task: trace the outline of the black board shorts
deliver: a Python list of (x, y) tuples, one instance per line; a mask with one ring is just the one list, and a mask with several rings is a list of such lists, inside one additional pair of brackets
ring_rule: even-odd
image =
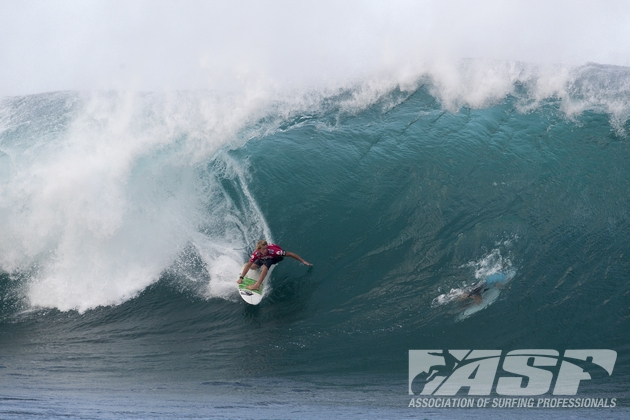
[(262, 259), (254, 263), (260, 266), (264, 265), (268, 268), (272, 267), (271, 266), (280, 262), (285, 258), (281, 256), (277, 256), (272, 258)]

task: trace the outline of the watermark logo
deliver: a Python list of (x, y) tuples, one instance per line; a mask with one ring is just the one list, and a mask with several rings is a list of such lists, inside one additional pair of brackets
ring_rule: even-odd
[(600, 378), (612, 375), (617, 356), (616, 351), (607, 349), (565, 350), (562, 355), (555, 349), (526, 349), (510, 351), (506, 353), (500, 350), (409, 350), (409, 376), (408, 389), (409, 395), (415, 395), (437, 397), (451, 397), (464, 394), (471, 396), (488, 396), (493, 392), (498, 395), (512, 397), (526, 397), (539, 396), (550, 393), (554, 396), (575, 396), (581, 384), (595, 377)]

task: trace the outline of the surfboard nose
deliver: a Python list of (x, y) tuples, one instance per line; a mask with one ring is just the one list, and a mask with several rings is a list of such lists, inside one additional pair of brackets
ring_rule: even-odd
[(490, 286), (498, 284), (504, 284), (510, 281), (516, 274), (515, 270), (509, 270), (506, 272), (502, 272), (496, 273), (491, 275), (486, 278), (486, 284)]
[(491, 284), (500, 283), (504, 281), (507, 275), (501, 272), (500, 273), (496, 273), (491, 275), (486, 278), (486, 284), (491, 285)]

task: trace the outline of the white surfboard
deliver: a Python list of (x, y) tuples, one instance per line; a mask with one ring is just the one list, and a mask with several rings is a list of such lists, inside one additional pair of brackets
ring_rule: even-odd
[[(257, 282), (260, 276), (260, 270), (254, 270), (250, 269), (246, 274), (244, 280), (239, 284), (237, 284), (237, 288), (241, 297), (248, 303), (252, 305), (258, 305), (261, 301), (263, 297), (262, 292), (262, 287), (258, 290), (251, 290), (247, 289), (247, 286), (254, 284)], [(246, 264), (242, 266), (244, 268)]]

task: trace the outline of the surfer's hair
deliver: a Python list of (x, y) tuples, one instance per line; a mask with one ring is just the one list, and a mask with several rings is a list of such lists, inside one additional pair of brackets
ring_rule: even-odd
[(268, 246), (268, 244), (266, 240), (261, 240), (257, 242), (256, 249), (257, 251), (261, 249), (265, 246)]

